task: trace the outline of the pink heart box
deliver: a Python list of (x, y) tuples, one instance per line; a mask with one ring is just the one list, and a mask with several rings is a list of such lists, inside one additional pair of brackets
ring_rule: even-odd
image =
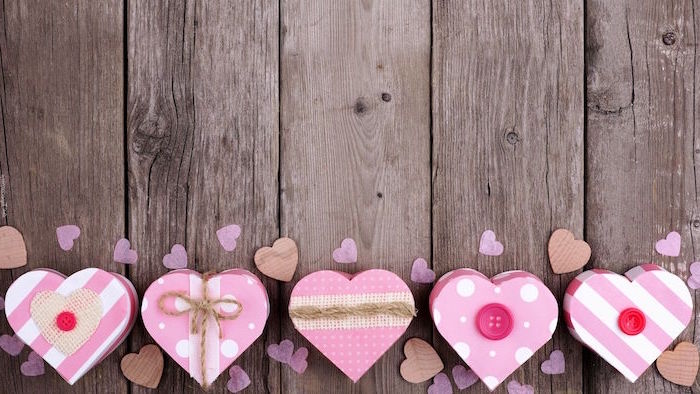
[[(6, 294), (5, 312), (9, 323), (19, 338), (27, 344), (61, 375), (69, 384), (73, 384), (95, 365), (100, 362), (115, 349), (126, 337), (135, 322), (138, 301), (136, 292), (131, 282), (119, 274), (107, 272), (96, 268), (89, 268), (77, 272), (67, 278), (61, 273), (48, 269), (38, 269), (25, 273), (12, 283)], [(66, 297), (80, 289), (88, 289), (99, 295), (102, 314), (96, 329), (78, 349), (69, 355), (65, 355), (49, 343), (32, 316), (31, 309), (32, 300), (39, 292), (54, 292)]]
[[(208, 386), (240, 356), (263, 332), (270, 309), (266, 289), (258, 278), (247, 270), (239, 269), (231, 269), (211, 276), (207, 282), (208, 299), (235, 299), (242, 305), (242, 310), (235, 320), (220, 320), (221, 328), (221, 338), (216, 321), (212, 318), (208, 320), (206, 332), (205, 345), (206, 383), (202, 377), (200, 348), (202, 335), (192, 333), (191, 326), (193, 312), (186, 312), (178, 316), (168, 315), (159, 309), (158, 301), (162, 294), (173, 291), (180, 292), (197, 301), (202, 298), (202, 274), (185, 268), (168, 273), (151, 284), (145, 292), (141, 310), (145, 327), (156, 342), (201, 385)], [(172, 297), (163, 302), (167, 311), (184, 311), (190, 306), (180, 298)], [(217, 304), (214, 309), (223, 314), (235, 312), (237, 307), (231, 304)]]
[(682, 279), (654, 264), (646, 264), (632, 268), (623, 276), (607, 270), (595, 269), (583, 272), (573, 279), (567, 288), (564, 300), (564, 310), (566, 323), (572, 335), (599, 355), (625, 376), (629, 381), (634, 382), (684, 330), (692, 317), (693, 301), (689, 291)]
[(439, 279), (431, 293), (429, 303), (434, 323), (440, 333), (491, 391), (493, 390), (549, 340), (556, 328), (558, 316), (558, 304), (552, 293), (536, 276), (524, 271), (510, 271), (499, 274), (490, 279), (473, 269), (458, 269), (448, 273)]
[[(354, 382), (358, 381), (364, 374), (395, 342), (404, 333), (413, 317), (390, 316), (382, 314), (371, 316), (354, 316), (339, 318), (304, 319), (292, 317), (292, 321), (298, 331)], [(372, 269), (353, 275), (347, 273), (327, 270), (311, 273), (300, 280), (292, 290), (289, 307), (291, 317), (293, 308), (307, 306), (315, 306), (323, 309), (334, 306), (353, 307), (361, 304), (394, 302), (403, 303), (413, 309), (415, 305), (413, 296), (405, 282), (392, 272), (379, 269)]]

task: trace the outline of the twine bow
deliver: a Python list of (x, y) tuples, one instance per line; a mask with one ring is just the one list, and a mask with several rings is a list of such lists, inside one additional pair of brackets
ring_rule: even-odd
[[(224, 338), (221, 325), (221, 320), (234, 320), (241, 314), (243, 306), (239, 301), (232, 299), (210, 299), (208, 296), (208, 288), (207, 284), (210, 277), (214, 276), (215, 272), (209, 272), (202, 275), (202, 295), (201, 299), (194, 299), (188, 296), (185, 292), (179, 291), (171, 291), (161, 294), (158, 300), (158, 307), (161, 312), (169, 316), (180, 316), (192, 312), (190, 326), (192, 334), (201, 334), (200, 346), (202, 382), (202, 388), (207, 389), (208, 385), (206, 377), (206, 339), (207, 323), (211, 317), (216, 321), (220, 338)], [(188, 305), (184, 310), (173, 310), (165, 308), (165, 301), (171, 298), (181, 299)], [(231, 313), (222, 313), (216, 310), (216, 306), (220, 304), (231, 304), (236, 305), (235, 311)]]

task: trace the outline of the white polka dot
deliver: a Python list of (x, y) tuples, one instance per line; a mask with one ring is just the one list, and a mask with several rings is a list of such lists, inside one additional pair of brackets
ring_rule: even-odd
[(485, 376), (487, 377), (483, 378), (483, 381), (487, 386), (490, 390), (494, 390), (493, 389), (498, 386), (499, 382), (497, 378), (493, 376)]
[(248, 326), (249, 329), (251, 330), (255, 329), (255, 324), (253, 323), (249, 323)]
[(163, 330), (165, 327), (164, 322), (163, 324), (162, 322), (158, 324), (159, 329)]
[(460, 357), (465, 361), (466, 361), (470, 354), (470, 348), (468, 344), (463, 342), (458, 342), (453, 345), (454, 348), (457, 352)]
[(526, 302), (532, 302), (536, 300), (538, 296), (538, 291), (536, 286), (528, 283), (528, 284), (523, 285), (520, 290), (520, 297)]
[(177, 311), (184, 311), (188, 309), (189, 308), (189, 304), (183, 299), (179, 297), (177, 297), (174, 304)]
[(494, 290), (495, 293), (499, 294), (501, 292), (501, 288), (499, 287), (495, 287)]
[(238, 345), (235, 341), (228, 339), (224, 341), (223, 341), (221, 345), (221, 352), (224, 356), (228, 358), (232, 358), (236, 356), (237, 355), (239, 350)]
[[(232, 313), (236, 311), (238, 307), (236, 304), (230, 303), (222, 303), (221, 302), (220, 307), (222, 311), (228, 313)], [(235, 296), (231, 295), (225, 295), (221, 298), (227, 300), (236, 300)]]
[(552, 335), (555, 331), (557, 326), (557, 319), (555, 319), (551, 321), (549, 325), (549, 330)]
[(180, 357), (187, 358), (189, 355), (189, 341), (185, 339), (178, 341), (176, 345), (176, 352)]
[(163, 284), (164, 282), (165, 281), (161, 278), (160, 277), (157, 281), (158, 284)]
[(148, 300), (144, 298), (142, 303), (141, 310), (142, 314), (147, 309), (148, 305)]
[(436, 325), (439, 325), (441, 320), (441, 316), (440, 312), (436, 309), (434, 307), (433, 312), (433, 318)]
[(523, 347), (521, 347), (516, 350), (515, 354), (515, 358), (518, 363), (522, 364), (530, 358), (533, 354), (533, 353), (529, 348)]
[(491, 357), (495, 357), (496, 356), (496, 352), (492, 350), (492, 351), (489, 352), (489, 356)]
[(529, 321), (525, 321), (523, 325), (524, 325), (525, 328), (529, 328), (530, 327), (530, 323)]
[(474, 293), (475, 289), (475, 285), (472, 280), (466, 279), (462, 279), (458, 282), (457, 287), (457, 291), (460, 296), (464, 297), (468, 297), (472, 295)]
[(461, 316), (460, 318), (460, 322), (465, 323), (467, 319), (466, 316)]

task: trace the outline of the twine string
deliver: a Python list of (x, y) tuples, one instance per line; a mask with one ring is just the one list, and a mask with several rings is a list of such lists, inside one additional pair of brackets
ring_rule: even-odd
[(304, 320), (325, 319), (342, 319), (359, 316), (366, 317), (385, 315), (402, 318), (416, 317), (416, 311), (415, 306), (407, 302), (395, 301), (382, 303), (380, 302), (362, 303), (355, 305), (334, 305), (325, 307), (313, 306), (300, 306), (292, 308), (289, 312), (291, 318)]
[[(180, 316), (192, 312), (190, 324), (190, 329), (191, 333), (196, 335), (201, 333), (200, 347), (202, 382), (202, 388), (208, 389), (208, 383), (206, 377), (206, 335), (208, 322), (211, 317), (217, 323), (219, 338), (223, 338), (223, 331), (221, 325), (221, 320), (233, 320), (239, 317), (242, 311), (243, 306), (239, 301), (232, 299), (222, 299), (224, 298), (213, 299), (209, 298), (207, 285), (209, 278), (216, 274), (212, 272), (207, 272), (202, 277), (202, 295), (201, 299), (196, 299), (189, 297), (184, 291), (169, 291), (162, 294), (158, 300), (158, 306), (160, 311), (169, 316)], [(172, 298), (178, 299), (182, 299), (188, 306), (182, 310), (177, 310), (167, 309), (165, 306), (165, 301)], [(232, 313), (222, 313), (216, 310), (216, 306), (220, 304), (231, 304), (237, 307)]]

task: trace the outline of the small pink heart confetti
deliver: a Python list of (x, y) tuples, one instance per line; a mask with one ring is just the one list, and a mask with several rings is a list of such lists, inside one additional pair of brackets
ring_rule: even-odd
[(293, 343), (289, 340), (285, 339), (278, 344), (272, 344), (268, 346), (267, 350), (267, 354), (273, 359), (283, 363), (288, 364), (291, 360), (294, 348)]
[(428, 394), (452, 394), (453, 392), (451, 383), (447, 375), (441, 372), (436, 375), (433, 379), (433, 383), (428, 387)]
[(114, 261), (119, 263), (126, 264), (133, 264), (137, 262), (138, 256), (137, 252), (131, 248), (130, 242), (127, 239), (123, 238), (118, 240), (115, 246), (113, 256)]
[(44, 362), (41, 356), (39, 356), (36, 352), (32, 351), (28, 356), (28, 360), (21, 364), (20, 369), (22, 375), (30, 377), (39, 376), (45, 374)]
[(479, 252), (484, 255), (491, 256), (498, 256), (503, 253), (504, 247), (502, 243), (496, 240), (496, 234), (491, 230), (487, 230), (482, 233), (480, 241)]
[(357, 260), (357, 250), (355, 241), (351, 238), (345, 238), (341, 243), (341, 247), (334, 250), (332, 255), (335, 262), (340, 263), (355, 263)]
[(541, 365), (541, 371), (546, 374), (552, 375), (561, 374), (565, 372), (565, 360), (563, 352), (559, 350), (554, 350), (550, 355), (549, 359), (544, 361)]
[(300, 374), (304, 373), (308, 365), (307, 361), (308, 353), (308, 349), (305, 347), (301, 347), (295, 351), (291, 358), (289, 362), (289, 366), (296, 372)]
[(700, 262), (693, 262), (690, 266), (690, 271), (691, 275), (687, 278), (687, 283), (690, 288), (694, 290), (700, 288)]
[(230, 378), (227, 383), (227, 388), (230, 392), (235, 393), (239, 392), (246, 388), (250, 385), (251, 381), (247, 373), (239, 366), (235, 365), (229, 369), (229, 374)]
[(665, 239), (662, 239), (656, 242), (655, 247), (656, 251), (661, 255), (677, 257), (680, 253), (681, 243), (681, 236), (677, 231), (673, 231), (668, 233)]
[(78, 238), (81, 232), (79, 227), (75, 225), (65, 225), (63, 226), (57, 227), (56, 232), (57, 237), (60, 248), (64, 250), (64, 251), (68, 251), (72, 249), (74, 245), (74, 240)]
[(237, 244), (236, 240), (240, 236), (241, 232), (241, 227), (235, 224), (231, 224), (223, 227), (216, 231), (217, 237), (224, 250), (228, 251), (232, 251), (236, 248)]
[(418, 283), (425, 283), (423, 284), (432, 283), (435, 279), (435, 272), (427, 267), (428, 265), (425, 259), (421, 258), (417, 258), (413, 263), (411, 273), (411, 281)]
[(468, 371), (463, 365), (455, 365), (452, 370), (452, 375), (455, 383), (458, 389), (461, 390), (465, 389), (471, 386), (479, 380), (478, 376), (470, 369)]
[(509, 394), (533, 394), (534, 392), (534, 388), (530, 385), (521, 385), (518, 381), (514, 380), (512, 380), (507, 384), (507, 389)]
[(24, 346), (24, 344), (16, 335), (12, 336), (5, 334), (0, 337), (0, 348), (8, 354), (12, 356), (16, 356), (19, 355)]
[(163, 264), (166, 268), (171, 269), (181, 269), (187, 267), (188, 262), (188, 258), (186, 250), (183, 245), (179, 244), (174, 244), (171, 249), (171, 253), (167, 254), (163, 257)]

